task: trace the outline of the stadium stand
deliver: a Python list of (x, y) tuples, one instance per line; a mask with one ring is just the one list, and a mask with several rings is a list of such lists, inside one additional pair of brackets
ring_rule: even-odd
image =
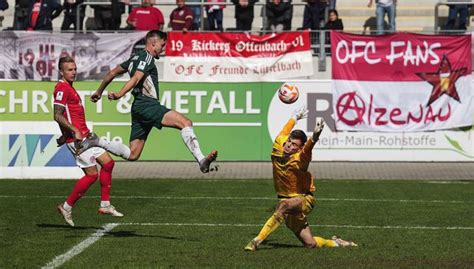
[[(415, 1), (405, 0), (399, 0), (397, 6), (397, 31), (412, 31), (416, 32), (427, 31), (433, 31), (434, 23), (434, 7), (437, 1), (429, 0), (419, 0)], [(366, 21), (375, 16), (375, 9), (367, 7), (367, 0), (346, 0), (344, 1), (338, 1), (337, 9), (341, 17), (344, 21), (346, 31), (357, 32), (363, 32)], [(293, 1), (294, 7), (292, 25), (293, 30), (301, 26), (303, 18), (304, 2), (300, 0)], [(224, 11), (224, 29), (235, 28), (234, 8), (230, 2)], [(4, 17), (2, 30), (12, 26), (13, 22), (14, 6), (14, 0), (9, 0), (10, 7), (4, 11), (0, 15)], [(175, 1), (167, 1), (156, 1), (158, 7), (162, 10), (165, 17), (165, 21), (169, 22), (169, 15), (175, 6)], [(253, 30), (257, 31), (261, 29), (262, 25), (262, 17), (260, 16), (262, 7), (262, 1), (260, 1), (255, 8), (255, 17), (253, 25)], [(55, 31), (59, 31), (63, 18), (63, 14), (53, 21), (53, 27)], [(446, 20), (448, 8), (446, 6), (440, 6), (440, 16)], [(126, 19), (128, 15), (128, 7), (127, 12), (122, 15), (122, 28), (126, 27)], [(86, 9), (86, 17), (93, 17), (93, 11), (89, 5)], [(108, 3), (111, 1), (103, 0), (97, 0), (93, 1), (85, 1), (91, 3)], [(140, 0), (131, 1), (131, 5), (139, 5)], [(374, 27), (374, 25), (368, 24)]]

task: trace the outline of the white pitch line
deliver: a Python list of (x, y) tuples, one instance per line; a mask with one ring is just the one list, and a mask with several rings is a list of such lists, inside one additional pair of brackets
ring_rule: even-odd
[[(134, 199), (175, 200), (173, 199), (182, 200), (277, 200), (277, 197), (229, 197), (201, 196), (189, 197), (187, 196), (183, 197), (173, 196), (112, 196), (112, 199)], [(390, 199), (376, 199), (354, 198), (320, 198), (316, 196), (316, 200), (323, 201), (333, 201), (356, 202), (389, 202), (412, 203), (444, 203), (467, 204), (474, 203), (474, 201), (448, 200), (428, 200)], [(29, 195), (0, 195), (0, 198), (42, 198), (61, 199), (66, 197), (64, 196), (51, 196)], [(97, 199), (99, 196), (84, 196), (83, 199)]]
[[(42, 268), (43, 269), (56, 268), (62, 265), (80, 253), (93, 244), (113, 229), (119, 225), (134, 226), (170, 226), (177, 227), (182, 226), (205, 227), (261, 227), (262, 224), (227, 223), (108, 223), (84, 240), (65, 253), (56, 257)], [(316, 227), (342, 228), (357, 229), (399, 229), (422, 230), (474, 230), (474, 227), (444, 227), (422, 226), (375, 226), (339, 225), (330, 225), (320, 224), (311, 226)]]
[[(422, 226), (376, 226), (372, 225), (368, 226), (346, 225), (336, 225), (314, 224), (310, 226), (317, 227), (342, 228), (363, 229), (408, 229), (431, 230), (474, 230), (474, 227), (444, 227)], [(223, 223), (114, 223), (118, 225), (141, 226), (190, 226), (213, 227), (260, 227), (264, 224), (257, 224), (227, 223), (229, 224)]]
[(51, 261), (41, 268), (43, 269), (50, 268), (55, 268), (60, 266), (71, 259), (75, 256), (79, 254), (97, 241), (102, 237), (120, 224), (116, 223), (108, 223), (84, 240), (65, 253), (61, 255), (57, 256)]

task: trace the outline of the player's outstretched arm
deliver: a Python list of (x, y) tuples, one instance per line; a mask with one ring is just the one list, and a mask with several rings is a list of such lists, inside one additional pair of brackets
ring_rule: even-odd
[(324, 119), (320, 118), (316, 120), (316, 122), (312, 137), (312, 139), (315, 143), (319, 140), (320, 134), (321, 134), (323, 129), (325, 125), (323, 120)]
[(302, 107), (295, 109), (295, 110), (292, 115), (292, 118), (296, 120), (294, 121), (297, 121), (301, 119), (306, 118), (308, 115), (308, 111), (305, 106), (302, 106)]
[(306, 118), (308, 114), (308, 109), (307, 111), (306, 107), (302, 106), (302, 107), (295, 109), (293, 113), (292, 112), (292, 116), (289, 120), (285, 125), (279, 135), (289, 135), (292, 130), (294, 127), (297, 121), (301, 119)]
[(109, 100), (117, 100), (121, 98), (122, 97), (136, 86), (140, 80), (144, 77), (144, 73), (140, 71), (137, 71), (130, 79), (130, 80), (126, 82), (126, 83), (122, 88), (119, 93), (111, 92), (108, 93), (108, 96)]
[(321, 117), (320, 119), (316, 120), (316, 124), (314, 129), (313, 134), (310, 139), (308, 139), (304, 146), (302, 151), (301, 158), (307, 160), (307, 161), (311, 161), (312, 157), (311, 156), (313, 147), (319, 139), (320, 134), (321, 134), (324, 127), (324, 122)]
[(101, 83), (98, 89), (91, 95), (90, 99), (92, 102), (96, 102), (101, 99), (103, 91), (105, 90), (108, 85), (112, 82), (114, 78), (125, 73), (127, 71), (119, 65), (107, 73)]

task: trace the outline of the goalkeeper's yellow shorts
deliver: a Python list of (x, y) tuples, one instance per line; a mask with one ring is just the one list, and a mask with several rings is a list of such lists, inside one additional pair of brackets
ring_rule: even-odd
[[(307, 215), (313, 210), (315, 202), (315, 198), (313, 194), (311, 193), (307, 193), (309, 194), (303, 194), (299, 195), (302, 199), (302, 205), (301, 212), (297, 214), (288, 214), (286, 218), (286, 223), (287, 227), (295, 233), (298, 233), (303, 229), (309, 225), (307, 219)], [(280, 202), (289, 198), (279, 198)]]

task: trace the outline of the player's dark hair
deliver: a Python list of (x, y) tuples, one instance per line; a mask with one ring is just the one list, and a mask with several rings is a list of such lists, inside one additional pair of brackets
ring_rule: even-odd
[(62, 67), (64, 63), (74, 63), (74, 59), (70, 56), (64, 56), (59, 59), (58, 66), (59, 70), (62, 70)]
[(297, 129), (295, 130), (293, 130), (290, 134), (290, 138), (293, 139), (297, 139), (301, 141), (303, 146), (306, 143), (307, 139), (306, 133), (301, 130)]
[(147, 41), (151, 38), (157, 37), (165, 41), (167, 40), (167, 33), (159, 30), (150, 30), (146, 35), (145, 40)]

